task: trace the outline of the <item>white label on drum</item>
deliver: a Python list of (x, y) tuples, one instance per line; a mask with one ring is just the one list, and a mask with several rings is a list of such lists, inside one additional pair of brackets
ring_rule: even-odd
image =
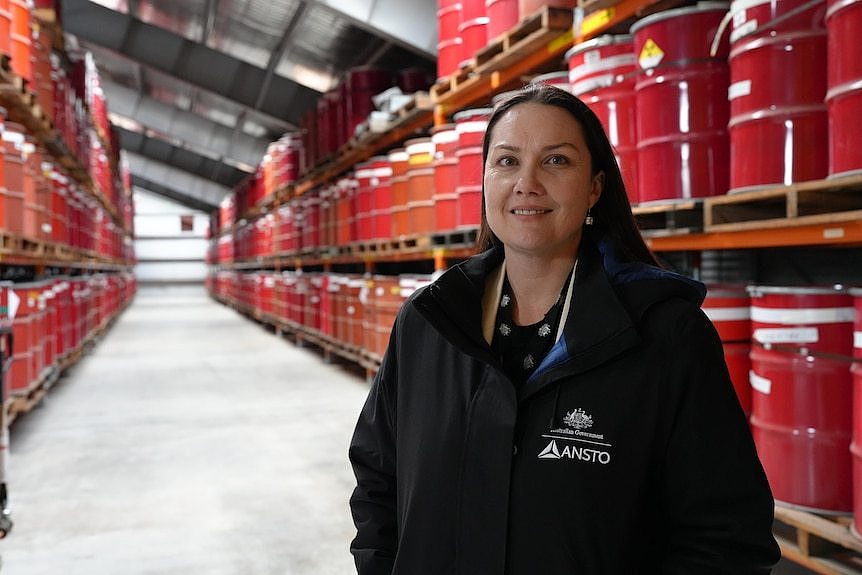
[(733, 100), (739, 97), (747, 96), (751, 94), (751, 80), (742, 80), (744, 81), (735, 82), (729, 86), (728, 95), (728, 100)]
[(658, 66), (662, 60), (665, 54), (655, 41), (650, 38), (645, 43), (639, 55), (638, 62), (642, 69), (646, 70)]
[(751, 387), (755, 390), (767, 395), (771, 393), (772, 381), (766, 378), (757, 375), (752, 369), (749, 373)]
[(819, 330), (815, 327), (810, 328), (759, 328), (754, 330), (753, 339), (758, 342), (763, 343), (817, 343), (819, 340)]
[(862, 331), (858, 331), (854, 332), (854, 347), (858, 349), (862, 349)]
[(740, 9), (733, 14), (733, 25), (734, 29), (738, 28), (745, 24), (746, 18), (746, 9)]
[(758, 28), (758, 23), (756, 19), (753, 19), (740, 26), (735, 26), (733, 32), (731, 32), (730, 38), (731, 44), (735, 42), (740, 38), (749, 34)]
[(703, 310), (709, 319), (714, 322), (717, 321), (744, 321), (750, 319), (750, 309), (746, 307), (714, 308), (705, 308)]
[(852, 323), (855, 319), (855, 308), (851, 307), (835, 308), (766, 308), (752, 305), (751, 312), (752, 321), (767, 323), (775, 323), (789, 325), (827, 323)]
[(598, 62), (601, 58), (601, 54), (599, 50), (592, 50), (584, 53), (584, 62), (588, 64), (592, 64)]

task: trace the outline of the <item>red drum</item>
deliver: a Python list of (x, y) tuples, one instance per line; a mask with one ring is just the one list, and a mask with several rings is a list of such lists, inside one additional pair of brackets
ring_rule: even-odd
[(371, 239), (373, 234), (372, 228), (373, 222), (372, 212), (373, 210), (373, 190), (372, 181), (374, 176), (373, 161), (368, 161), (356, 165), (355, 177), (357, 182), (356, 195), (356, 222), (357, 240), (362, 241), (367, 241)]
[(519, 22), (518, 0), (485, 0), (485, 4), (486, 14), (489, 19), (487, 30), (488, 41), (492, 41), (509, 30)]
[(461, 61), (462, 47), (463, 42), (460, 36), (447, 40), (438, 43), (437, 73), (438, 79), (445, 79), (458, 70)]
[(728, 371), (739, 401), (746, 415), (751, 415), (751, 390), (749, 382), (750, 360), (749, 356), (751, 331), (750, 320), (750, 297), (743, 286), (718, 286), (710, 286), (702, 307), (707, 316), (713, 322), (722, 342)]
[(631, 29), (634, 36), (634, 48), (640, 69), (635, 86), (637, 108), (638, 166), (649, 166), (650, 170), (638, 170), (638, 195), (641, 202), (699, 198), (724, 194), (728, 186), (728, 172), (724, 169), (728, 164), (729, 148), (727, 132), (728, 110), (727, 93), (729, 74), (726, 60), (727, 44), (723, 41), (715, 58), (710, 53), (711, 43), (727, 10), (726, 4), (706, 2), (694, 6), (659, 12), (636, 22)]
[(0, 0), (0, 54), (11, 55), (11, 46), (10, 42), (12, 22), (12, 18), (10, 2), (9, 0)]
[(373, 228), (372, 239), (385, 239), (391, 237), (392, 228), (391, 219), (391, 189), (392, 167), (388, 157), (384, 156), (370, 158), (373, 166), (372, 188), (373, 186), (372, 199)]
[(301, 247), (304, 249), (317, 249), (320, 245), (320, 199), (316, 190), (308, 193), (301, 201), (302, 211), (302, 232)]
[(750, 377), (753, 391), (751, 424), (758, 450), (776, 499), (785, 503), (822, 512), (848, 512), (851, 508), (851, 466), (849, 453), (852, 424), (852, 384), (847, 361), (839, 359), (850, 355), (854, 313), (850, 295), (834, 289), (806, 288), (751, 287), (752, 305), (752, 338), (756, 344), (751, 352), (752, 368)]
[(614, 149), (616, 158), (622, 173), (630, 203), (637, 204), (639, 200), (637, 189), (637, 132), (635, 86), (637, 71), (637, 61), (633, 50), (633, 38), (629, 35), (610, 36), (606, 35), (577, 45), (566, 53), (569, 69), (569, 80), (573, 93), (586, 103), (599, 118)]
[(345, 114), (346, 118), (345, 133), (345, 141), (353, 136), (357, 126), (366, 120), (374, 109), (373, 96), (384, 91), (392, 85), (391, 75), (385, 70), (368, 67), (358, 67), (350, 70), (347, 75), (345, 93), (346, 101)]
[(0, 193), (3, 197), (4, 209), (4, 219), (0, 223), (5, 231), (20, 235), (23, 231), (24, 215), (24, 206), (25, 156), (24, 152), (25, 140), (25, 130), (23, 126), (6, 121), (2, 137), (4, 148), (4, 161), (3, 184), (0, 188)]
[(482, 147), (484, 134), (487, 127), (488, 121), (493, 110), (489, 108), (482, 108), (478, 109), (469, 109), (457, 113), (452, 117), (456, 123), (456, 129), (459, 138), (458, 147), (460, 149), (477, 146)]
[(483, 168), (482, 163), (482, 143), (492, 109), (468, 109), (454, 115), (458, 137), (458, 148), (455, 154), (458, 160), (458, 185), (456, 189), (457, 197), (456, 224), (457, 228), (470, 228), (478, 226), (481, 221), (482, 181)]
[(751, 299), (752, 340), (763, 347), (782, 349), (795, 353), (839, 355), (845, 357), (851, 356), (853, 323), (855, 314), (851, 295), (835, 289), (821, 288), (769, 287), (754, 286), (749, 288)]
[(729, 125), (731, 153), (730, 189), (734, 192), (821, 178), (827, 176), (828, 162), (827, 110), (824, 100), (826, 93), (826, 33), (823, 22), (825, 6), (820, 2), (787, 19), (788, 14), (803, 7), (807, 0), (736, 0), (731, 7), (734, 29), (731, 35), (730, 67), (731, 83), (728, 94), (731, 108)]
[(828, 109), (829, 133), (829, 176), (839, 176), (857, 174), (862, 170), (862, 134), (858, 122), (862, 112), (862, 58), (858, 57), (857, 51), (847, 48), (855, 44), (862, 33), (862, 0), (829, 0), (826, 19), (827, 33), (828, 76), (826, 102)]
[(459, 34), (462, 40), (461, 51), (461, 65), (466, 64), (476, 53), (487, 45), (487, 27), (489, 19), (483, 16), (471, 20), (463, 21), (459, 24)]
[(776, 500), (788, 504), (821, 512), (845, 513), (851, 510), (851, 459), (849, 453), (852, 423), (852, 386), (847, 362), (779, 352), (753, 347), (751, 354), (752, 368), (750, 377), (753, 390), (751, 424), (756, 446)]
[(850, 449), (852, 456), (854, 533), (858, 536), (862, 531), (862, 360), (862, 319), (862, 289), (854, 289), (849, 291), (854, 299), (854, 304), (856, 312), (856, 317), (854, 325), (854, 336), (853, 353), (856, 360), (851, 367), (853, 386), (853, 424), (852, 441)]

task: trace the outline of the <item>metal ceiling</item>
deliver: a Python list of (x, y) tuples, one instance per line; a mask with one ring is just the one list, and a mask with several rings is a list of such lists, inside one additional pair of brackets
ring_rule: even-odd
[(305, 112), (315, 105), (322, 92), (335, 87), (348, 69), (371, 64), (391, 71), (419, 67), (433, 74), (436, 55), (436, 0), (77, 0), (64, 0), (62, 19), (69, 50), (91, 50), (97, 62), (113, 123), (118, 127), (121, 146), (129, 152), (134, 184), (198, 208), (217, 205), (228, 191), (256, 167), (269, 143), (285, 132), (296, 130)]

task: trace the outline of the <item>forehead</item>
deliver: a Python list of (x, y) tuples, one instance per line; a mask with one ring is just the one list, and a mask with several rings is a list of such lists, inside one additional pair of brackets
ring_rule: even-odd
[(520, 140), (560, 143), (585, 144), (584, 131), (579, 121), (568, 111), (557, 106), (530, 102), (516, 105), (505, 112), (499, 119), (492, 129), (490, 136), (491, 145), (501, 141)]

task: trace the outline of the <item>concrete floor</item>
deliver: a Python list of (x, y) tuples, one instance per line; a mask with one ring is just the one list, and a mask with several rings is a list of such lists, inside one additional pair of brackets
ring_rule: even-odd
[(347, 504), (354, 482), (347, 458), (350, 434), (369, 387), (363, 378), (323, 362), (319, 354), (292, 345), (209, 299), (202, 288), (145, 288), (90, 356), (85, 357), (48, 395), (41, 406), (13, 423), (9, 484), (14, 530), (0, 545), (4, 571), (14, 575), (150, 575), (181, 574), (342, 575), (354, 571), (348, 545), (354, 531)]
[[(13, 423), (9, 487), (15, 529), (0, 545), (4, 572), (14, 575), (342, 575), (354, 572), (348, 546), (354, 532), (346, 502), (354, 485), (346, 454), (351, 431), (368, 389), (362, 377), (323, 362), (319, 354), (287, 343), (229, 309), (210, 300), (201, 287), (144, 288), (103, 341), (59, 382), (37, 409)], [(774, 574), (801, 575), (809, 572), (784, 561)]]

